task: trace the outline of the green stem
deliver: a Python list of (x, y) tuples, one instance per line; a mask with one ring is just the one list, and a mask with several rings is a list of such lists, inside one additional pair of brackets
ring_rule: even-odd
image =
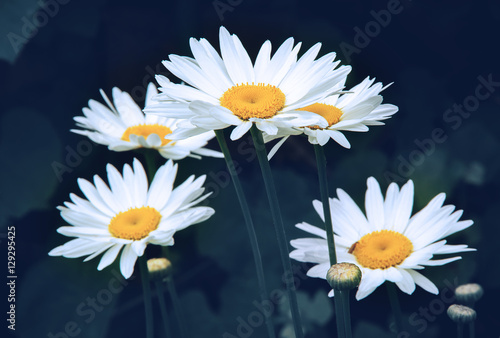
[(345, 335), (346, 338), (352, 338), (351, 320), (350, 317), (350, 307), (349, 290), (347, 290), (341, 292), (342, 305), (343, 309), (343, 316)]
[(156, 156), (159, 153), (155, 150), (151, 149), (141, 149), (144, 156), (145, 162), (146, 169), (145, 167), (149, 183), (151, 183), (153, 179), (158, 168), (155, 160)]
[(344, 310), (343, 301), (341, 297), (341, 291), (339, 290), (334, 290), (335, 296), (334, 294), (335, 315), (337, 327), (337, 334), (338, 338), (345, 338), (346, 331), (345, 330), (345, 326), (344, 315), (343, 317)]
[(393, 283), (388, 281), (385, 283), (388, 291), (388, 294), (390, 303), (393, 313), (395, 321), (396, 328), (396, 332), (399, 333), (403, 328), (403, 322), (401, 309), (397, 294), (397, 291)]
[[(322, 202), (325, 226), (329, 255), (330, 265), (333, 265), (337, 263), (336, 251), (335, 246), (333, 228), (329, 198), (327, 173), (326, 160), (323, 147), (318, 144), (314, 144), (314, 148), (316, 157), (319, 182), (320, 192)], [(334, 300), (336, 312), (336, 320), (338, 337), (343, 337), (351, 330), (349, 322), (349, 327), (346, 327), (346, 321), (350, 314), (345, 312), (346, 306), (349, 307), (349, 299), (347, 298), (334, 296)], [(336, 290), (334, 291), (337, 293), (340, 291)]]
[(156, 279), (155, 284), (158, 295), (159, 304), (163, 323), (165, 332), (165, 337), (173, 337), (170, 331), (170, 327), (168, 317), (167, 307), (165, 301), (165, 296), (163, 282)]
[(185, 326), (183, 318), (181, 306), (173, 279), (170, 275), (166, 280), (167, 282), (168, 291), (169, 291), (172, 302), (172, 304), (175, 314), (179, 326), (180, 332), (180, 337), (184, 338), (188, 337), (186, 326)]
[(475, 336), (474, 321), (473, 321), (469, 323), (469, 338), (474, 338)]
[[(149, 149), (141, 148), (137, 150), (144, 156), (145, 164), (145, 169), (146, 171), (149, 184), (152, 182), (157, 170), (158, 170), (157, 162), (156, 160), (159, 154), (159, 152), (153, 149)], [(164, 257), (168, 257), (168, 246), (162, 246), (162, 252), (164, 256)]]
[(463, 338), (464, 336), (464, 332), (462, 331), (464, 331), (463, 327), (464, 327), (463, 323), (458, 323), (457, 326), (457, 338)]
[(328, 246), (330, 262), (330, 265), (333, 265), (337, 263), (332, 220), (329, 200), (328, 183), (326, 169), (326, 160), (324, 152), (323, 147), (318, 144), (314, 144), (314, 148), (316, 156), (319, 181), (320, 191), (323, 207)]
[(289, 254), (285, 231), (275, 187), (264, 143), (262, 134), (254, 124), (251, 129), (254, 146), (256, 150), (269, 202), (274, 225), (277, 237), (280, 254), (284, 270), (286, 286), (295, 333), (296, 338), (302, 338), (303, 334), (299, 310), (293, 279), (293, 274)]
[(147, 259), (145, 254), (139, 257), (139, 262), (142, 282), (143, 288), (145, 309), (146, 325), (146, 338), (153, 338), (154, 329), (153, 324), (153, 313), (149, 275), (147, 265)]
[[(243, 191), (240, 180), (225, 139), (223, 130), (215, 130), (215, 133), (226, 162), (228, 169), (232, 179), (243, 215), (247, 230), (253, 254), (259, 288), (260, 296), (262, 303), (268, 298), (267, 290), (261, 255), (254, 226), (246, 198)], [(269, 338), (275, 338), (274, 326), (270, 315), (266, 317), (266, 325)]]

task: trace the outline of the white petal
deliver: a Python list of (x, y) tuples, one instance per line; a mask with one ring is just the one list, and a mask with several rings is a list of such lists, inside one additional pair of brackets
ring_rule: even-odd
[(331, 266), (329, 262), (325, 263), (319, 264), (313, 267), (307, 272), (307, 276), (312, 277), (320, 278), (325, 279), (328, 271)]
[(100, 239), (104, 240), (110, 236), (109, 231), (106, 229), (91, 228), (87, 227), (64, 226), (57, 229), (57, 232), (63, 235), (71, 237), (84, 237), (88, 239), (92, 238), (96, 240)]
[(63, 256), (67, 258), (76, 258), (88, 255), (96, 251), (98, 251), (107, 245), (106, 243), (93, 241), (91, 240), (81, 238), (77, 238), (67, 242), (63, 245), (57, 247), (51, 250), (48, 254), (51, 256)]
[(241, 122), (241, 120), (229, 110), (223, 107), (213, 107), (209, 110), (209, 114), (218, 120), (226, 124), (231, 125), (239, 125)]
[(357, 234), (361, 236), (373, 231), (374, 229), (370, 227), (370, 225), (366, 217), (358, 206), (354, 201), (345, 191), (341, 189), (337, 189), (337, 195), (342, 207), (338, 209), (344, 211), (346, 217), (348, 221), (347, 223), (351, 225), (351, 226), (355, 224), (359, 229)]
[(321, 201), (317, 200), (313, 200), (313, 206), (315, 210), (318, 214), (323, 222), (325, 222), (325, 218), (323, 208), (323, 204)]
[(422, 263), (421, 264), (421, 265), (430, 266), (439, 266), (447, 264), (457, 260), (459, 260), (463, 258), (459, 256), (455, 256), (457, 257), (453, 257), (445, 259), (436, 260), (432, 260)]
[(268, 155), (268, 161), (271, 160), (271, 159), (283, 144), (288, 138), (290, 136), (288, 135), (280, 139), (272, 148), (269, 152)]
[(148, 180), (144, 169), (140, 161), (134, 158), (133, 164), (134, 172), (133, 180), (134, 188), (134, 196), (132, 196), (134, 199), (134, 207), (140, 207), (145, 206), (147, 202)]
[(411, 276), (415, 282), (415, 283), (421, 287), (426, 291), (433, 294), (437, 294), (440, 292), (439, 291), (435, 284), (429, 280), (429, 279), (418, 272), (413, 270), (407, 270), (407, 271)]
[(99, 194), (96, 188), (88, 181), (84, 179), (79, 178), (77, 181), (80, 188), (89, 202), (101, 212), (107, 216), (114, 217), (115, 213), (107, 204)]
[(158, 93), (158, 92), (155, 85), (152, 82), (148, 84), (146, 94), (145, 102), (145, 106), (147, 106), (149, 104), (153, 103), (153, 99)]
[(374, 177), (370, 177), (367, 181), (368, 188), (366, 192), (365, 202), (365, 206), (367, 218), (370, 223), (376, 230), (380, 230), (384, 229), (385, 221), (384, 214), (384, 210), (383, 197), (378, 183)]
[(251, 61), (245, 49), (236, 35), (232, 35), (223, 27), (221, 27), (219, 36), (220, 40), (220, 44), (221, 54), (228, 73), (234, 83), (238, 84), (250, 82), (254, 82), (255, 78)]
[(133, 250), (131, 246), (132, 245), (126, 245), (121, 255), (120, 264), (120, 269), (123, 276), (127, 279), (131, 276), (134, 270), (134, 266), (136, 261), (138, 257)]
[(394, 268), (395, 267), (390, 267), (390, 268), (383, 270), (384, 274), (384, 278), (388, 281), (396, 283), (397, 282), (401, 281), (403, 278), (402, 274), (400, 273), (400, 269)]
[(202, 129), (201, 132), (205, 132), (208, 130), (217, 130), (225, 128), (229, 126), (229, 125), (211, 116), (197, 116), (190, 119), (189, 122), (198, 127)]
[(394, 214), (394, 230), (395, 230), (403, 234), (409, 224), (409, 220), (412, 212), (414, 195), (414, 186), (412, 180), (409, 180), (401, 189), (398, 200), (395, 204), (395, 210), (391, 210)]
[(173, 165), (173, 161), (168, 161), (165, 165), (161, 166), (156, 173), (151, 183), (147, 198), (147, 205), (160, 210), (164, 207), (170, 197), (177, 172), (178, 165)]
[(252, 122), (242, 122), (242, 123), (234, 128), (230, 135), (230, 139), (234, 141), (242, 137), (252, 126)]
[(136, 255), (140, 257), (141, 256), (143, 255), (147, 245), (147, 242), (144, 240), (146, 239), (143, 239), (139, 241), (134, 241), (131, 245), (132, 249)]
[(408, 294), (412, 294), (414, 292), (415, 288), (415, 283), (409, 271), (413, 271), (411, 270), (399, 269), (399, 271), (402, 275), (403, 276), (403, 280), (401, 281), (396, 283), (396, 284), (401, 290), (402, 291)]
[(305, 222), (301, 222), (303, 223), (296, 224), (296, 227), (302, 230), (306, 231), (310, 233), (326, 239), (326, 231), (322, 229), (315, 226), (309, 224)]
[(349, 149), (350, 149), (351, 146), (349, 142), (343, 133), (339, 131), (335, 130), (325, 130), (326, 134), (330, 136), (333, 140), (343, 147)]
[(255, 122), (258, 129), (268, 134), (269, 135), (276, 135), (278, 131), (278, 129), (272, 122), (262, 121), (257, 121), (259, 122)]
[(362, 269), (362, 278), (356, 294), (356, 300), (360, 300), (366, 297), (370, 294), (379, 286), (385, 281), (382, 271), (380, 270)]
[(173, 215), (169, 217), (168, 221), (169, 225), (173, 227), (176, 231), (184, 229), (189, 226), (195, 224), (205, 221), (213, 215), (215, 211), (209, 207), (193, 207), (181, 212)]
[(129, 191), (124, 183), (123, 178), (119, 172), (115, 167), (110, 164), (106, 166), (107, 171), (109, 184), (111, 189), (116, 196), (120, 196), (121, 199), (123, 199), (123, 204), (128, 206), (131, 205), (132, 201)]
[(149, 148), (153, 148), (160, 147), (162, 143), (162, 140), (158, 134), (153, 133), (149, 135), (148, 136), (146, 140), (147, 144), (147, 145)]
[(387, 190), (386, 195), (384, 202), (384, 209), (385, 219), (386, 225), (388, 230), (394, 230), (394, 226), (396, 213), (397, 209), (395, 206), (397, 204), (399, 195), (399, 188), (397, 184), (393, 182), (389, 185)]
[(108, 249), (102, 257), (97, 268), (100, 271), (114, 262), (123, 245), (118, 244), (114, 244), (110, 249)]
[(102, 199), (103, 199), (112, 210), (116, 214), (121, 211), (122, 211), (125, 206), (125, 203), (121, 203), (121, 196), (116, 196), (118, 195), (113, 194), (106, 184), (99, 176), (95, 175), (94, 178), (94, 183), (97, 190)]
[(265, 77), (265, 72), (270, 61), (271, 45), (270, 41), (268, 40), (264, 42), (264, 43), (261, 47), (258, 54), (256, 58), (255, 65), (254, 64), (255, 78), (257, 79), (261, 79), (264, 75)]

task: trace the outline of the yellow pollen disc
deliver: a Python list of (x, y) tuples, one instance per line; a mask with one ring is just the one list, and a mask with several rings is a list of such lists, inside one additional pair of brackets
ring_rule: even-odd
[(399, 265), (412, 253), (413, 249), (412, 242), (405, 236), (398, 232), (387, 230), (383, 230), (373, 232), (364, 236), (349, 249), (349, 250), (356, 258), (358, 262), (364, 267), (372, 269), (385, 269)]
[[(296, 110), (308, 111), (315, 113), (325, 118), (330, 126), (339, 122), (341, 117), (343, 113), (341, 109), (331, 105), (320, 103), (316, 103)], [(317, 126), (310, 126), (311, 129), (321, 129)]]
[(138, 136), (142, 136), (146, 139), (150, 134), (156, 134), (160, 137), (161, 141), (161, 146), (168, 144), (171, 140), (166, 139), (165, 136), (172, 133), (171, 129), (165, 126), (157, 124), (142, 124), (140, 125), (132, 126), (127, 128), (123, 134), (121, 139), (125, 141), (130, 141), (130, 135), (133, 134)]
[(142, 207), (138, 208), (132, 208), (124, 212), (118, 213), (110, 222), (108, 229), (109, 231), (114, 237), (119, 238), (133, 240), (139, 240), (146, 237), (149, 233), (157, 228), (161, 218), (161, 214), (156, 209), (149, 207)]
[(234, 115), (238, 116), (241, 120), (247, 120), (251, 118), (260, 118), (264, 119), (273, 117), (284, 107), (286, 98), (282, 91), (275, 86), (262, 84), (240, 84), (232, 87), (225, 92), (220, 99), (220, 105), (232, 111)]

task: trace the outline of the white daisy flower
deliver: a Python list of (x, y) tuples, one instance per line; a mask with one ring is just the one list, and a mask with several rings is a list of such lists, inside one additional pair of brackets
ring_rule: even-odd
[[(165, 158), (177, 160), (187, 157), (201, 158), (200, 155), (216, 157), (223, 157), (222, 153), (204, 148), (209, 140), (215, 136), (213, 132), (209, 131), (191, 138), (177, 141), (173, 141), (167, 137), (177, 128), (178, 119), (168, 118), (152, 115), (145, 115), (129, 94), (115, 87), (112, 91), (114, 106), (102, 90), (100, 92), (106, 102), (107, 106), (93, 100), (89, 100), (89, 108), (83, 108), (83, 116), (78, 116), (74, 118), (78, 126), (85, 130), (73, 129), (72, 132), (86, 136), (96, 143), (107, 145), (110, 150), (117, 151), (126, 151), (142, 147), (156, 149)], [(146, 104), (154, 104), (150, 99), (158, 94), (156, 87), (150, 82), (146, 95)]]
[[(341, 189), (337, 190), (338, 198), (330, 199), (333, 226), (338, 261), (356, 264), (362, 270), (362, 279), (356, 295), (357, 300), (365, 298), (385, 281), (394, 282), (404, 293), (413, 294), (417, 284), (429, 293), (438, 294), (438, 289), (432, 282), (416, 270), (420, 270), (427, 266), (440, 266), (462, 258), (460, 256), (434, 260), (434, 255), (447, 254), (470, 251), (476, 251), (464, 245), (448, 245), (443, 238), (467, 228), (474, 223), (470, 220), (459, 221), (463, 211), (455, 209), (453, 205), (443, 205), (445, 194), (441, 193), (435, 197), (419, 212), (411, 216), (413, 204), (414, 187), (411, 179), (399, 190), (397, 184), (390, 183), (384, 200), (378, 182), (371, 176), (367, 181), (367, 189), (365, 201), (366, 217), (350, 196)], [(290, 257), (302, 262), (310, 262), (319, 264), (308, 270), (308, 276), (326, 279), (327, 272), (330, 267), (326, 234), (324, 230), (306, 223), (299, 223), (296, 227), (320, 237), (318, 238), (303, 238), (290, 241), (295, 250), (290, 253)], [(324, 216), (321, 202), (315, 199), (313, 206), (323, 220)], [(329, 295), (333, 296), (333, 289)]]
[[(194, 58), (169, 55), (169, 61), (162, 62), (168, 70), (190, 86), (175, 84), (163, 76), (156, 76), (163, 93), (157, 96), (159, 104), (151, 109), (147, 107), (145, 111), (159, 114), (163, 116), (189, 119), (190, 123), (199, 128), (191, 128), (189, 135), (205, 130), (223, 129), (232, 125), (237, 127), (231, 133), (231, 140), (238, 139), (249, 130), (254, 123), (260, 130), (272, 135), (276, 134), (279, 127), (297, 127), (316, 124), (326, 127), (326, 121), (319, 115), (313, 113), (297, 112), (298, 108), (304, 107), (319, 101), (338, 90), (336, 84), (343, 81), (352, 68), (345, 66), (335, 69), (340, 62), (334, 62), (335, 53), (330, 53), (316, 60), (321, 44), (316, 44), (297, 60), (300, 43), (295, 46), (292, 38), (287, 39), (271, 58), (271, 44), (268, 40), (263, 44), (253, 64), (247, 52), (236, 35), (232, 35), (223, 27), (220, 27), (220, 56), (206, 39), (190, 39), (190, 45)], [(191, 111), (181, 115), (171, 100), (177, 101), (180, 109), (189, 105)]]
[(350, 143), (341, 131), (365, 132), (369, 130), (368, 126), (385, 125), (381, 121), (389, 118), (398, 111), (398, 107), (391, 104), (382, 104), (383, 98), (379, 93), (387, 88), (390, 84), (384, 87), (380, 82), (374, 84), (375, 79), (371, 79), (368, 77), (360, 83), (341, 95), (335, 94), (313, 104), (303, 107), (297, 110), (312, 112), (320, 115), (326, 119), (329, 125), (325, 127), (321, 127), (317, 125), (311, 125), (300, 128), (295, 127), (286, 129), (280, 129), (276, 135), (265, 135), (265, 141), (267, 142), (273, 139), (284, 137), (271, 152), (274, 154), (289, 135), (298, 135), (304, 133), (308, 136), (309, 143), (324, 145), (331, 139), (346, 148), (350, 148)]
[(87, 199), (81, 198), (74, 194), (70, 194), (71, 202), (66, 202), (58, 208), (63, 219), (73, 226), (61, 226), (57, 231), (63, 235), (76, 238), (48, 252), (50, 256), (62, 256), (69, 258), (88, 256), (85, 261), (92, 259), (104, 252), (97, 269), (102, 270), (113, 262), (123, 248), (120, 260), (120, 268), (124, 277), (128, 278), (132, 275), (137, 257), (142, 256), (147, 245), (152, 244), (167, 246), (174, 245), (173, 234), (177, 231), (208, 219), (215, 211), (209, 207), (193, 207), (210, 194), (203, 195), (205, 176), (194, 179), (193, 175), (176, 188), (172, 188), (177, 172), (177, 165), (170, 160), (158, 169), (148, 190), (148, 179), (141, 163), (135, 158), (132, 169), (128, 164), (124, 166), (123, 177), (112, 164), (107, 164), (107, 170), (110, 189), (99, 176), (94, 175), (94, 184), (84, 179), (78, 179), (78, 185)]

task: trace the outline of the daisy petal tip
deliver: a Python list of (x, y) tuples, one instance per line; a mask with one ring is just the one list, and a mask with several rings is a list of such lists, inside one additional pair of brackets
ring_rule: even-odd
[(48, 255), (53, 257), (58, 256), (62, 255), (61, 254), (61, 251), (59, 247), (57, 247), (53, 249), (48, 252)]

